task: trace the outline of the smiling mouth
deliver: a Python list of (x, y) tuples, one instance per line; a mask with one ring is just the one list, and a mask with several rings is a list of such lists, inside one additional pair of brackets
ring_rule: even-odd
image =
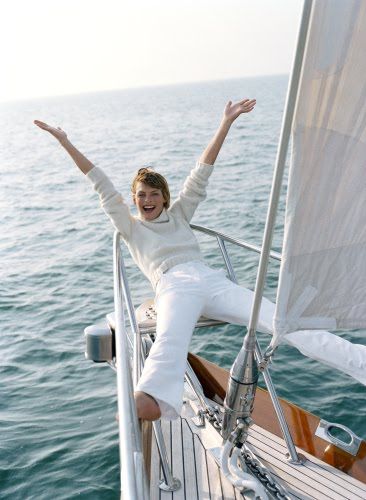
[(152, 212), (155, 208), (155, 206), (145, 206), (144, 205), (143, 210), (148, 213)]

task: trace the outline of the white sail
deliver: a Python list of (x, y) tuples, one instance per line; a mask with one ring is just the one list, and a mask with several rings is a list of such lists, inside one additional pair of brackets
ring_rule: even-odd
[(286, 213), (284, 242), (274, 325), (274, 344), (278, 343), (282, 335), (299, 330), (320, 329), (353, 329), (366, 327), (366, 2), (361, 0), (322, 0), (314, 2), (293, 124), (292, 151)]

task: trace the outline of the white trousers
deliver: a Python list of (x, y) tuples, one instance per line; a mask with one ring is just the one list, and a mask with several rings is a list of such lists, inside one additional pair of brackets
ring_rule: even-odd
[(188, 350), (192, 334), (198, 319), (201, 315), (210, 318), (240, 325), (247, 324), (252, 304), (253, 293), (230, 281), (223, 270), (215, 270), (198, 261), (194, 261), (175, 266), (162, 276), (157, 286), (155, 301), (157, 316), (156, 339), (151, 349), (138, 384), (136, 390), (144, 392), (156, 398), (162, 413), (162, 418), (169, 419), (177, 418), (181, 411), (184, 382)]

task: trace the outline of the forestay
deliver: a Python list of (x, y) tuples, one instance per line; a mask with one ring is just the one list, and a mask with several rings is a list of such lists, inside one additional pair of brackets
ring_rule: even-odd
[(366, 78), (366, 2), (359, 0), (322, 0), (314, 2), (293, 124), (292, 150), (285, 224), (285, 233), (274, 326), (275, 330), (274, 343), (279, 343), (281, 335), (298, 330), (313, 329), (350, 329), (366, 327)]

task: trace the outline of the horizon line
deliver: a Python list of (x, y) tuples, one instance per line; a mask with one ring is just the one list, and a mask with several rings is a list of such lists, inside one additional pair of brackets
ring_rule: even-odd
[(0, 100), (0, 105), (24, 102), (34, 101), (42, 99), (50, 99), (64, 97), (75, 97), (83, 95), (93, 94), (131, 90), (135, 90), (153, 88), (178, 86), (181, 85), (191, 85), (203, 83), (210, 83), (231, 80), (236, 80), (258, 78), (288, 76), (288, 73), (278, 73), (274, 74), (263, 74), (220, 78), (205, 80), (192, 80), (188, 81), (142, 85), (138, 85), (125, 87), (100, 89), (96, 90), (89, 90), (78, 92), (68, 92), (64, 94), (55, 94), (12, 98), (5, 100)]

